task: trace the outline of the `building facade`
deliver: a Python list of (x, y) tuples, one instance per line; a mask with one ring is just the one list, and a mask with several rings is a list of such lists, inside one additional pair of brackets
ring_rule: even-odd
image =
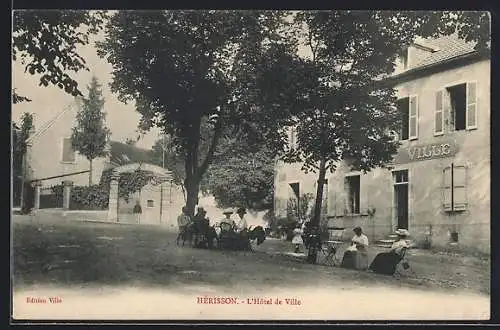
[[(351, 171), (346, 163), (339, 164), (334, 174), (327, 174), (328, 217), (330, 226), (349, 228), (361, 226), (372, 241), (383, 238), (398, 228), (405, 228), (410, 231), (413, 241), (419, 245), (426, 243), (441, 247), (457, 246), (488, 253), (490, 248), (490, 58), (473, 50), (473, 46), (452, 36), (415, 44), (407, 53), (409, 57), (401, 62), (399, 69), (389, 81), (397, 91), (398, 105), (404, 119), (400, 132), (394, 135), (400, 140), (401, 145), (389, 169), (376, 168), (366, 174)], [(278, 163), (275, 181), (275, 205), (277, 214), (285, 214), (283, 201), (290, 196), (290, 183), (299, 183), (301, 191), (315, 193), (317, 176), (302, 173), (298, 164), (287, 165)]]

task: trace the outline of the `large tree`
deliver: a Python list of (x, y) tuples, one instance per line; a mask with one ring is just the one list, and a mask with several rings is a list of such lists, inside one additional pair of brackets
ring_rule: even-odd
[(103, 110), (105, 101), (102, 95), (101, 86), (94, 75), (88, 88), (88, 97), (83, 98), (83, 108), (77, 113), (76, 120), (76, 124), (73, 128), (71, 139), (72, 147), (82, 155), (86, 157), (89, 162), (89, 186), (92, 185), (93, 160), (98, 157), (102, 157), (107, 154), (106, 145), (111, 131), (105, 125), (105, 114)]
[[(89, 36), (98, 32), (107, 15), (103, 12), (97, 11), (69, 10), (15, 10), (13, 14), (12, 53), (12, 59), (19, 62), (24, 66), (27, 73), (40, 76), (40, 85), (47, 86), (51, 84), (59, 87), (67, 93), (75, 96), (82, 95), (78, 88), (78, 84), (71, 72), (75, 73), (81, 70), (88, 70), (85, 60), (78, 52), (78, 47), (89, 44)], [(18, 95), (17, 91), (13, 88), (13, 103), (17, 103), (31, 100), (27, 97)]]
[[(216, 149), (212, 163), (200, 183), (200, 192), (213, 195), (216, 201), (220, 207), (237, 207), (242, 206), (256, 210), (272, 209), (272, 202), (275, 156), (265, 145), (249, 145), (243, 135), (233, 135), (228, 132), (221, 137)], [(172, 172), (174, 182), (184, 189), (185, 169), (185, 157), (177, 153), (171, 136), (166, 135), (158, 139), (152, 147), (152, 163), (164, 167)], [(201, 125), (201, 157), (205, 157), (210, 142), (207, 138), (210, 131), (205, 123)]]
[[(162, 128), (163, 132), (172, 137), (177, 153), (183, 155), (185, 176), (184, 183), (187, 193), (187, 210), (192, 214), (196, 205), (201, 180), (212, 161), (219, 141), (224, 129), (252, 131), (255, 127), (249, 124), (250, 120), (262, 119), (250, 116), (250, 105), (245, 102), (252, 70), (263, 56), (269, 56), (269, 52), (276, 44), (273, 40), (277, 38), (274, 24), (279, 20), (281, 13), (277, 12), (203, 10), (199, 11), (157, 11), (151, 12), (129, 11), (117, 12), (110, 18), (105, 41), (99, 44), (99, 54), (113, 65), (111, 88), (123, 102), (135, 100), (137, 111), (142, 115), (141, 126), (146, 129), (155, 125)], [(201, 129), (203, 121), (208, 121), (211, 133), (207, 144), (201, 144)], [(256, 134), (248, 134), (250, 142)], [(203, 145), (207, 146), (206, 153), (201, 150)]]
[[(297, 144), (291, 148), (284, 148), (283, 159), (289, 162), (302, 162), (304, 171), (316, 172), (318, 176), (314, 215), (312, 221), (313, 226), (319, 227), (326, 171), (335, 171), (338, 162), (345, 161), (354, 170), (369, 171), (376, 167), (383, 167), (390, 162), (400, 145), (390, 133), (398, 129), (401, 118), (395, 106), (396, 97), (393, 87), (379, 82), (393, 73), (397, 54), (413, 42), (416, 36), (433, 36), (457, 32), (461, 36), (477, 42), (478, 49), (488, 49), (488, 34), (476, 33), (461, 21), (485, 24), (485, 14), (430, 12), (336, 11), (290, 12), (288, 28), (289, 43), (295, 47), (293, 54), (299, 58), (299, 66), (281, 62), (271, 62), (271, 66), (262, 69), (256, 81), (258, 92), (254, 100), (256, 104), (273, 104), (288, 113), (291, 119), (290, 126), (297, 130)], [(286, 143), (286, 134), (282, 134), (272, 141), (283, 147)], [(316, 260), (316, 249), (310, 249), (310, 261)], [(300, 109), (288, 106), (291, 102), (301, 103)], [(299, 57), (299, 48), (303, 54)]]

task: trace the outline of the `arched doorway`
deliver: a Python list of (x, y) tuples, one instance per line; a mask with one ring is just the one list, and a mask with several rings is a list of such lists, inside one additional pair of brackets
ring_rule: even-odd
[[(112, 222), (127, 223), (132, 223), (155, 224), (159, 225), (171, 222), (171, 206), (169, 201), (171, 198), (170, 194), (174, 185), (171, 172), (161, 167), (146, 163), (133, 163), (120, 166), (113, 169), (110, 184), (109, 208), (108, 213), (108, 221)], [(139, 190), (129, 195), (127, 199), (120, 197), (119, 190), (119, 179), (124, 180), (122, 173), (132, 173), (141, 171), (152, 175), (152, 179), (144, 186)], [(141, 205), (142, 212), (138, 217), (134, 214), (133, 209), (137, 202)]]

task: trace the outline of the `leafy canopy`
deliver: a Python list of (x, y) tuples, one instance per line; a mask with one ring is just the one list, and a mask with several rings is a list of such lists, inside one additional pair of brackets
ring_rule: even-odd
[[(106, 13), (99, 11), (67, 10), (16, 10), (13, 14), (12, 55), (13, 61), (19, 61), (25, 67), (25, 71), (32, 75), (38, 75), (40, 79), (40, 85), (47, 86), (51, 84), (57, 86), (73, 96), (81, 96), (82, 94), (78, 88), (78, 84), (71, 72), (75, 73), (81, 70), (88, 70), (85, 60), (78, 52), (78, 47), (89, 44), (89, 36), (98, 33), (106, 17)], [(30, 100), (26, 97), (20, 96), (13, 89), (13, 103)]]

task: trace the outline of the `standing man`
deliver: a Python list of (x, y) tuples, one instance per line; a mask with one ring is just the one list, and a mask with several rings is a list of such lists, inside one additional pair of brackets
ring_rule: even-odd
[(182, 209), (182, 213), (178, 216), (177, 220), (179, 229), (179, 232), (177, 238), (177, 245), (179, 245), (179, 242), (182, 237), (183, 242), (183, 246), (186, 239), (187, 239), (188, 229), (188, 228), (191, 224), (191, 219), (189, 215), (187, 214), (187, 210), (185, 206)]
[(136, 204), (133, 209), (133, 211), (136, 223), (140, 223), (140, 217), (142, 213), (142, 208), (138, 199), (136, 202)]

